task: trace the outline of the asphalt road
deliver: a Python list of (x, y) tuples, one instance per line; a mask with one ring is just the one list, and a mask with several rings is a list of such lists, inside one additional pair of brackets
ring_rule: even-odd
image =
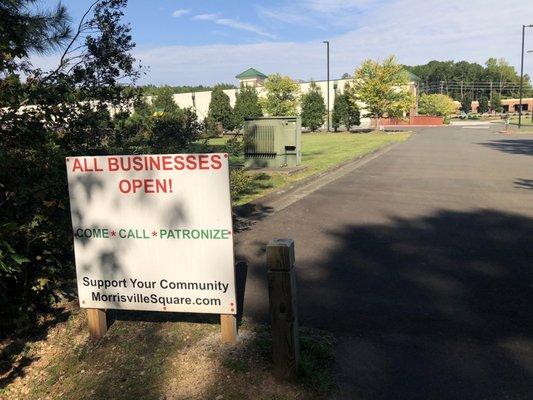
[(264, 218), (236, 236), (238, 257), (249, 263), (245, 292), (244, 313), (249, 319), (266, 320), (268, 307), (264, 253), (265, 244), (272, 238), (287, 237), (295, 240), (298, 277), (300, 324), (330, 330), (337, 338), (337, 376), (341, 391), (333, 397), (347, 399), (533, 399), (533, 135), (504, 136), (482, 126), (420, 129), (408, 141), (320, 188), (282, 210)]

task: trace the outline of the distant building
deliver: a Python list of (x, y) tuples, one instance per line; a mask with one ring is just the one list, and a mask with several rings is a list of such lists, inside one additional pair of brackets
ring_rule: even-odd
[[(502, 107), (502, 112), (507, 113), (515, 113), (519, 112), (519, 104), (523, 104), (522, 105), (522, 112), (531, 112), (533, 109), (533, 98), (523, 98), (521, 103), (519, 99), (511, 99), (501, 99)], [(479, 106), (478, 101), (472, 101), (472, 112), (476, 113)]]
[[(211, 91), (204, 91), (202, 92), (195, 92), (174, 94), (174, 101), (182, 108), (190, 107), (194, 109), (201, 121), (207, 116), (211, 95)], [(265, 97), (265, 90), (262, 83), (268, 76), (254, 68), (250, 68), (235, 76), (239, 81), (239, 85), (255, 87), (260, 97)], [(349, 83), (353, 80), (349, 78), (347, 79), (331, 79), (329, 89), (330, 101), (329, 112), (333, 110), (335, 94), (344, 92), (345, 83)], [(409, 87), (416, 97), (418, 93), (418, 78), (411, 74)], [(231, 105), (234, 106), (239, 89), (227, 89), (223, 91), (229, 96)], [(325, 99), (328, 91), (326, 80), (319, 80), (314, 82), (320, 89)], [(309, 92), (310, 82), (298, 82), (300, 89), (300, 95)], [(361, 126), (369, 126), (371, 122), (369, 118), (361, 118)], [(416, 107), (411, 111), (411, 115), (416, 115), (417, 111)], [(364, 108), (364, 104), (360, 103), (360, 108)]]
[(246, 86), (250, 86), (255, 87), (262, 86), (264, 81), (267, 77), (266, 75), (260, 72), (253, 68), (250, 68), (245, 71), (235, 76), (239, 81), (241, 85)]

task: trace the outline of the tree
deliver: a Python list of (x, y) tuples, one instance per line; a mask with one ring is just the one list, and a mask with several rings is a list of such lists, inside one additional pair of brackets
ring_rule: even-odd
[[(61, 280), (72, 275), (71, 226), (65, 168), (65, 156), (123, 153), (125, 142), (131, 140), (130, 135), (123, 135), (124, 113), (138, 97), (138, 92), (123, 85), (129, 82), (133, 84), (138, 76), (138, 69), (130, 52), (134, 45), (129, 26), (121, 21), (126, 0), (99, 0), (91, 5), (74, 32), (67, 29), (67, 13), (62, 6), (51, 12), (42, 12), (34, 1), (2, 1), (0, 8), (3, 32), (7, 20), (10, 25), (9, 40), (4, 42), (4, 34), (0, 39), (0, 104), (0, 185), (2, 189), (0, 223), (0, 331), (25, 324), (35, 318), (35, 311), (54, 302)], [(51, 71), (42, 71), (31, 66), (28, 57), (34, 51), (42, 52), (55, 49), (62, 45), (58, 67)], [(28, 78), (24, 84), (16, 77), (24, 73)], [(113, 120), (110, 115), (110, 106), (117, 113)], [(33, 107), (22, 107), (29, 103)]]
[[(46, 53), (62, 45), (71, 35), (68, 15), (64, 6), (59, 4), (52, 10), (40, 10), (33, 7), (34, 0), (12, 0), (0, 2), (0, 20), (2, 24), (0, 39), (0, 72), (5, 73), (22, 67), (20, 60), (25, 60), (31, 52)], [(29, 68), (29, 65), (24, 65), (24, 69)]]
[(242, 85), (240, 91), (236, 95), (236, 101), (234, 109), (235, 124), (239, 127), (242, 127), (245, 118), (255, 118), (260, 117), (263, 115), (261, 107), (259, 101), (257, 92), (255, 88), (250, 86), (246, 86)]
[(351, 77), (349, 73), (343, 73), (341, 77), (341, 79), (350, 79)]
[(299, 85), (289, 77), (283, 77), (278, 74), (272, 74), (264, 81), (264, 87), (266, 90), (266, 97), (262, 101), (263, 108), (269, 116), (290, 116), (296, 115), (299, 99)]
[(211, 98), (208, 110), (207, 118), (209, 127), (213, 131), (215, 128), (216, 124), (220, 123), (224, 129), (233, 130), (235, 126), (235, 122), (232, 108), (231, 108), (229, 96), (223, 91), (222, 87), (217, 85), (214, 88), (211, 94)]
[[(514, 68), (504, 59), (489, 58), (484, 66), (464, 61), (455, 62), (451, 61), (431, 61), (427, 64), (414, 66), (406, 66), (405, 68), (420, 78), (420, 89), (427, 93), (436, 93), (447, 94), (455, 100), (462, 101), (465, 95), (469, 94), (471, 98), (478, 98), (482, 96), (489, 97), (492, 91), (496, 91), (502, 96), (517, 97), (520, 77)], [(529, 77), (524, 76), (524, 93), (531, 93), (531, 86)]]
[(462, 102), (461, 103), (461, 109), (464, 113), (468, 113), (471, 111), (471, 107), (472, 99), (470, 96), (471, 95), (465, 95)]
[(332, 118), (332, 124), (336, 132), (340, 124), (344, 125), (346, 130), (349, 131), (353, 125), (357, 125), (356, 126), (360, 125), (360, 112), (358, 107), (355, 102), (350, 101), (349, 90), (348, 86), (346, 84), (344, 93), (337, 93), (334, 100), (334, 104)]
[(371, 60), (365, 60), (356, 71), (352, 88), (351, 102), (361, 101), (366, 104), (366, 110), (368, 115), (376, 119), (376, 126), (379, 126), (379, 118), (385, 115), (392, 117), (398, 117), (411, 108), (414, 102), (414, 97), (409, 88), (409, 76), (406, 70), (396, 62), (395, 56), (390, 56), (381, 63)]
[(161, 89), (157, 95), (153, 100), (152, 105), (155, 112), (170, 113), (174, 114), (178, 112), (179, 108), (175, 101), (174, 101), (172, 89), (168, 86), (161, 88)]
[(493, 111), (497, 112), (501, 112), (502, 110), (502, 104), (500, 95), (496, 92), (493, 92), (492, 95), (490, 102), (490, 109)]
[(301, 116), (302, 120), (302, 125), (309, 128), (311, 131), (315, 131), (319, 127), (324, 124), (326, 111), (326, 107), (324, 102), (324, 98), (319, 88), (313, 80), (310, 84), (309, 92), (302, 96)]
[(418, 110), (420, 114), (424, 115), (441, 116), (446, 117), (453, 114), (457, 111), (457, 107), (454, 102), (452, 98), (446, 95), (442, 94), (422, 94), (420, 97)]
[(487, 97), (483, 96), (481, 96), (478, 101), (478, 110), (477, 108), (478, 113), (485, 113), (489, 111), (489, 101)]

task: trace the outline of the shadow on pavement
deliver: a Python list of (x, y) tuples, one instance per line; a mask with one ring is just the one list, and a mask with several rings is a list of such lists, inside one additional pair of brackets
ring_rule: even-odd
[(496, 140), (479, 144), (493, 149), (508, 153), (514, 154), (529, 155), (533, 155), (533, 139), (507, 139), (505, 140)]
[(527, 179), (519, 178), (514, 181), (515, 187), (521, 189), (533, 189), (533, 179)]
[[(298, 289), (301, 324), (331, 331), (338, 337), (337, 358), (341, 391), (340, 398), (353, 399), (528, 399), (533, 391), (533, 316), (531, 312), (533, 301), (533, 246), (533, 219), (519, 215), (487, 210), (464, 212), (443, 210), (434, 214), (413, 219), (391, 218), (388, 223), (371, 225), (346, 225), (328, 233), (337, 244), (306, 265), (298, 264)], [(248, 273), (260, 275), (262, 271), (256, 266)], [(306, 250), (300, 247), (300, 257)]]

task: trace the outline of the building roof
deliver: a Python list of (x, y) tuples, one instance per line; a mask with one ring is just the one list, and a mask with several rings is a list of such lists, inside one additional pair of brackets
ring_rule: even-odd
[(244, 71), (237, 75), (236, 76), (237, 79), (256, 78), (256, 77), (263, 78), (267, 78), (267, 76), (259, 71), (253, 68), (250, 68), (245, 71)]

